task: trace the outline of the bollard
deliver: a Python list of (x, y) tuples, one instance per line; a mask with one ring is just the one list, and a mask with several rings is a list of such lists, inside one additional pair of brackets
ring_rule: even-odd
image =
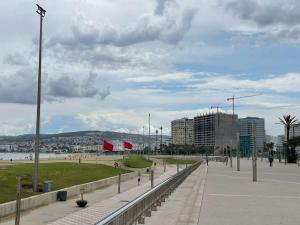
[(151, 188), (155, 187), (154, 186), (154, 171), (152, 168), (151, 173)]
[(237, 144), (238, 142), (237, 147), (237, 171), (240, 171), (240, 135), (241, 134), (237, 133)]
[(118, 177), (118, 193), (120, 193), (121, 177), (121, 171), (119, 166)]

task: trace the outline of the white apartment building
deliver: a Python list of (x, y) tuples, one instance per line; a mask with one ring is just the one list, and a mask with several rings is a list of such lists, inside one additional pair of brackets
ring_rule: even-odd
[(289, 137), (290, 139), (294, 137), (299, 137), (300, 135), (300, 125), (298, 126), (292, 126), (290, 129), (289, 133)]
[(172, 143), (176, 145), (193, 145), (194, 143), (194, 121), (193, 119), (183, 118), (181, 119), (173, 120), (171, 123), (171, 127)]

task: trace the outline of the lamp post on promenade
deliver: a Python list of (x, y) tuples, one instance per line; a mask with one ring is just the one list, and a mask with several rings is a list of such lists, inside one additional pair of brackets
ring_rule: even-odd
[(38, 173), (39, 153), (39, 149), (40, 129), (40, 113), (41, 93), (41, 81), (42, 61), (42, 25), (43, 19), (45, 16), (46, 9), (45, 11), (41, 6), (37, 5), (38, 8), (36, 12), (40, 15), (40, 31), (39, 50), (39, 58), (38, 77), (38, 86), (37, 101), (37, 105), (36, 124), (36, 129), (35, 144), (34, 148), (35, 152), (34, 170), (33, 189), (36, 192), (38, 192)]
[(150, 136), (151, 129), (150, 126), (150, 112), (149, 115), (149, 134), (148, 147), (148, 161), (150, 157), (149, 155), (150, 155), (151, 146), (150, 141), (151, 143)]
[(256, 140), (256, 122), (254, 121), (253, 125), (252, 123), (252, 127), (253, 143), (252, 160), (253, 177), (253, 182), (257, 182), (257, 157)]

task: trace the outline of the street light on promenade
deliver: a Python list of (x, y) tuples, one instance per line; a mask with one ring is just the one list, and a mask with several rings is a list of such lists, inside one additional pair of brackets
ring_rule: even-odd
[(252, 125), (252, 129), (253, 141), (253, 146), (252, 157), (252, 161), (253, 177), (253, 181), (256, 182), (257, 182), (257, 157), (256, 140), (256, 122), (254, 121)]
[(150, 136), (150, 132), (151, 132), (150, 128), (151, 130), (150, 125), (150, 112), (149, 114), (149, 136), (148, 149), (148, 161), (150, 157), (150, 155), (149, 157), (150, 153), (151, 146), (150, 141), (151, 143)]
[(38, 86), (37, 101), (37, 105), (36, 124), (36, 128), (35, 145), (34, 150), (35, 148), (35, 156), (34, 169), (34, 173), (33, 188), (35, 192), (38, 192), (38, 173), (39, 153), (39, 149), (40, 129), (40, 113), (41, 93), (41, 81), (42, 61), (42, 25), (43, 19), (45, 16), (46, 11), (42, 7), (37, 4), (38, 8), (36, 12), (40, 15), (40, 31), (39, 50), (39, 59), (38, 78)]
[(155, 154), (157, 154), (158, 150), (158, 131), (156, 128), (156, 148), (155, 146), (156, 150), (155, 148)]

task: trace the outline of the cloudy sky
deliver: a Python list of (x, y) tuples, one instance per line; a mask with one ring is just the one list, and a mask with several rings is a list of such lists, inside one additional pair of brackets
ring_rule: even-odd
[[(41, 0), (37, 2), (47, 10), (44, 20), (42, 106), (41, 127), (42, 133), (52, 133), (82, 130), (108, 130), (141, 133), (142, 127), (147, 125), (148, 113), (151, 113), (152, 131), (162, 125), (166, 134), (170, 132), (170, 121), (177, 118), (194, 116), (198, 114), (211, 111), (211, 106), (216, 105), (224, 106), (223, 111), (231, 113), (230, 103), (225, 100), (229, 97), (262, 94), (255, 97), (236, 100), (236, 111), (240, 117), (257, 116), (266, 118), (266, 132), (273, 135), (283, 133), (283, 127), (277, 124), (279, 115), (292, 114), (300, 118), (300, 48), (300, 2), (296, 0), (131, 0)], [(11, 0), (0, 2), (0, 135), (13, 135), (35, 132), (35, 123), (38, 61), (39, 21), (34, 0)]]

